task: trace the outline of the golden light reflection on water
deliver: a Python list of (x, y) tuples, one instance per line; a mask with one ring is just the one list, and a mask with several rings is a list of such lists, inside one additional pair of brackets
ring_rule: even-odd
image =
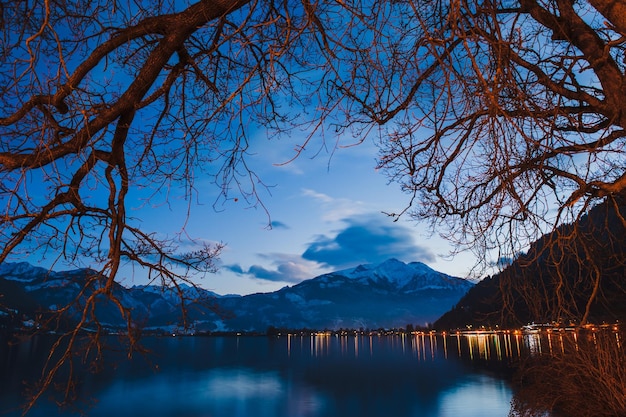
[[(341, 333), (321, 332), (308, 335), (287, 335), (287, 352), (290, 357), (294, 348), (299, 350), (301, 354), (307, 351), (312, 357), (324, 357), (333, 354), (355, 357), (366, 353), (371, 357), (381, 350), (388, 349), (399, 351), (404, 355), (409, 354), (421, 361), (433, 361), (438, 358), (448, 359), (450, 354), (473, 360), (508, 361), (528, 354), (533, 355), (564, 353), (570, 348), (578, 349), (580, 335), (578, 330), (543, 330), (537, 331), (507, 330), (505, 331), (475, 331), (437, 332), (387, 333)], [(595, 342), (596, 334), (588, 331), (585, 336)], [(614, 331), (617, 347), (622, 343), (618, 333)]]

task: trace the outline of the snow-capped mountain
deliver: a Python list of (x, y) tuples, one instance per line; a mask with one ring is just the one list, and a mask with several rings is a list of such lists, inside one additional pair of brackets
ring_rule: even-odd
[(406, 264), (393, 258), (377, 265), (361, 265), (355, 268), (326, 274), (271, 293), (250, 295), (238, 300), (224, 300), (221, 304), (234, 312), (234, 317), (229, 322), (237, 328), (264, 330), (268, 325), (291, 328), (380, 328), (403, 327), (409, 324), (423, 326), (434, 321), (452, 307), (473, 286), (471, 282), (435, 271), (420, 262)]
[[(144, 328), (168, 331), (181, 325), (182, 316), (180, 301), (181, 294), (186, 308), (186, 322), (199, 331), (229, 330), (234, 331), (265, 331), (269, 326), (314, 329), (403, 327), (409, 324), (421, 326), (434, 321), (451, 308), (473, 286), (471, 282), (435, 271), (422, 263), (416, 262), (406, 264), (394, 258), (377, 265), (360, 265), (355, 268), (329, 273), (271, 293), (261, 293), (244, 296), (222, 296), (200, 288), (182, 284), (177, 288), (154, 286), (135, 286), (130, 289), (117, 284), (112, 290), (124, 306), (131, 309), (133, 319)], [(0, 305), (6, 310), (33, 317), (37, 312), (54, 311), (73, 302), (75, 312), (80, 306), (79, 289), (88, 286), (85, 297), (101, 284), (93, 271), (85, 270), (54, 272), (24, 263), (4, 263), (0, 268)], [(99, 321), (111, 327), (124, 326), (118, 307), (103, 299), (97, 310)]]
[(340, 276), (344, 276), (361, 284), (368, 285), (390, 286), (399, 291), (409, 293), (430, 290), (456, 290), (461, 286), (467, 288), (468, 282), (436, 271), (421, 262), (414, 262), (407, 264), (396, 259), (390, 259), (378, 265), (360, 265), (355, 268), (336, 272), (318, 277), (315, 279), (325, 282), (333, 281), (333, 277)]
[(167, 287), (155, 285), (136, 285), (130, 288), (132, 290), (147, 293), (151, 293), (159, 295), (171, 303), (175, 305), (179, 304), (181, 297), (187, 301), (195, 301), (203, 299), (211, 299), (225, 297), (214, 292), (197, 287), (195, 287), (185, 283), (180, 283), (177, 288), (175, 287)]

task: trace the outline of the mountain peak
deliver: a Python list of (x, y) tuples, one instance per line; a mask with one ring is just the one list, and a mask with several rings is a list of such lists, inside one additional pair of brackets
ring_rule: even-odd
[(351, 269), (336, 272), (335, 275), (342, 275), (365, 284), (369, 282), (392, 285), (397, 288), (412, 291), (417, 291), (421, 289), (437, 289), (455, 287), (464, 287), (468, 288), (472, 285), (460, 278), (449, 276), (445, 274), (434, 270), (422, 262), (411, 262), (407, 264), (395, 258), (390, 258), (378, 264), (364, 264)]

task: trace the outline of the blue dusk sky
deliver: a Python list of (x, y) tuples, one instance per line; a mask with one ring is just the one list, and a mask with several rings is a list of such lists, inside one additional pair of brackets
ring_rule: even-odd
[[(390, 184), (384, 174), (376, 170), (377, 149), (371, 137), (356, 145), (360, 138), (326, 136), (326, 144), (318, 137), (312, 137), (305, 150), (296, 159), (294, 150), (307, 141), (307, 132), (294, 130), (280, 138), (272, 138), (255, 123), (250, 121), (246, 164), (265, 185), (255, 184), (261, 203), (249, 202), (234, 190), (229, 191), (227, 200), (220, 197), (221, 189), (215, 182), (215, 175), (222, 161), (205, 168), (206, 172), (197, 174), (193, 182), (194, 194), (188, 199), (179, 189), (140, 189), (136, 183), (126, 199), (126, 214), (131, 224), (160, 239), (178, 239), (181, 251), (192, 250), (198, 242), (222, 242), (225, 247), (220, 257), (218, 273), (198, 277), (197, 284), (220, 294), (244, 294), (273, 291), (331, 271), (354, 267), (363, 263), (378, 263), (393, 257), (405, 262), (420, 261), (439, 271), (455, 276), (467, 277), (477, 262), (469, 251), (450, 258), (451, 245), (435, 235), (431, 236), (428, 225), (411, 221), (408, 215), (395, 222), (386, 213), (401, 212), (410, 200), (397, 184)], [(11, 261), (25, 260), (57, 270), (66, 269), (56, 253), (46, 253), (43, 260), (25, 248), (22, 253), (12, 257)], [(128, 266), (118, 274), (118, 281), (126, 286), (148, 284), (148, 272), (137, 267)], [(100, 199), (98, 181), (87, 184), (83, 191), (91, 199)], [(102, 74), (103, 80), (114, 75), (121, 77), (122, 85), (128, 82), (122, 70), (117, 73), (107, 66), (110, 73)], [(31, 179), (33, 190), (46, 185), (44, 177)], [(97, 268), (92, 258), (85, 258), (81, 266)], [(139, 116), (132, 127), (141, 132), (141, 121)], [(150, 120), (150, 113), (142, 115)], [(47, 244), (38, 242), (44, 249)]]
[[(259, 187), (258, 192), (263, 205), (252, 206), (235, 193), (225, 202), (218, 202), (220, 189), (209, 176), (199, 176), (194, 183), (198, 193), (190, 206), (186, 200), (171, 197), (168, 204), (138, 204), (128, 214), (139, 220), (145, 229), (155, 231), (165, 236), (172, 236), (184, 228), (183, 243), (186, 238), (226, 244), (219, 262), (219, 272), (198, 278), (197, 284), (220, 294), (245, 294), (273, 291), (331, 271), (353, 267), (363, 263), (376, 263), (394, 257), (405, 262), (420, 261), (439, 271), (456, 276), (467, 277), (475, 261), (469, 252), (449, 257), (451, 246), (441, 238), (428, 234), (428, 226), (414, 222), (407, 215), (396, 222), (383, 212), (399, 212), (407, 205), (408, 198), (394, 182), (390, 184), (384, 174), (375, 170), (377, 148), (369, 141), (355, 146), (316, 149), (314, 145), (290, 163), (282, 164), (293, 157), (298, 138), (269, 139), (260, 131), (251, 141), (255, 149), (249, 153), (248, 164), (268, 188)], [(146, 283), (144, 270), (125, 270), (121, 282), (127, 286)]]
[[(376, 264), (393, 257), (405, 262), (421, 261), (436, 270), (453, 276), (475, 278), (470, 274), (477, 261), (469, 250), (451, 257), (452, 245), (430, 231), (429, 225), (413, 221), (407, 213), (397, 221), (384, 213), (397, 213), (406, 208), (410, 196), (402, 192), (398, 184), (390, 183), (384, 173), (376, 170), (378, 150), (371, 137), (356, 145), (353, 137), (325, 138), (313, 137), (306, 149), (295, 158), (295, 150), (306, 140), (305, 133), (270, 139), (264, 130), (248, 133), (250, 145), (246, 158), (246, 165), (264, 185), (254, 182), (260, 202), (248, 201), (235, 189), (224, 199), (215, 178), (220, 162), (205, 168), (206, 173), (198, 172), (193, 182), (194, 194), (185, 199), (183, 188), (159, 189), (132, 187), (126, 199), (126, 214), (131, 224), (160, 239), (177, 241), (180, 253), (197, 249), (200, 242), (223, 243), (225, 247), (218, 262), (218, 271), (213, 274), (198, 274), (192, 278), (200, 286), (220, 294), (245, 294), (273, 291), (325, 273), (369, 263)], [(12, 262), (26, 260), (34, 264), (58, 270), (74, 269), (77, 265), (67, 265), (54, 253), (31, 252), (27, 249), (9, 258)], [(126, 286), (149, 284), (148, 271), (136, 266), (127, 265), (119, 271), (117, 281)], [(99, 269), (99, 265), (91, 258), (83, 258), (79, 266)], [(33, 179), (30, 187), (46, 187), (46, 182)], [(99, 188), (95, 187), (90, 191), (92, 199), (98, 199)], [(250, 186), (243, 181), (242, 186), (249, 190)]]

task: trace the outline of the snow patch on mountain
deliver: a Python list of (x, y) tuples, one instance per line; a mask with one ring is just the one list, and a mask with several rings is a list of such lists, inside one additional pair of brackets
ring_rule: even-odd
[(303, 305), (307, 304), (306, 303), (304, 299), (301, 295), (294, 293), (286, 293), (285, 296), (286, 299), (295, 304)]
[[(70, 287), (78, 291), (82, 287), (77, 283), (69, 280), (63, 279), (55, 279), (53, 280), (46, 281), (32, 285), (28, 285), (24, 287), (26, 291), (35, 291), (45, 289), (66, 288)], [(26, 282), (32, 282), (31, 280)]]
[(172, 286), (140, 285), (136, 285), (131, 288), (131, 290), (137, 290), (146, 293), (151, 293), (162, 297), (174, 304), (180, 304), (181, 295), (185, 301), (199, 301), (217, 298), (232, 297), (241, 297), (238, 295), (220, 295), (212, 291), (207, 290), (200, 287), (189, 285), (185, 283), (181, 283), (176, 287)]
[(466, 288), (469, 289), (473, 284), (460, 278), (453, 277), (434, 270), (421, 262), (412, 262), (408, 264), (393, 258), (375, 266), (370, 264), (360, 265), (352, 269), (348, 269), (328, 274), (320, 278), (320, 282), (323, 282), (325, 287), (330, 287), (340, 285), (340, 282), (332, 278), (335, 276), (343, 276), (367, 286), (370, 283), (385, 284), (390, 285), (394, 288), (412, 292), (426, 290), (437, 290)]
[(4, 263), (0, 264), (0, 277), (9, 280), (21, 282), (31, 282), (39, 278), (48, 274), (48, 270), (44, 268), (34, 266), (26, 262), (19, 262), (17, 263)]

